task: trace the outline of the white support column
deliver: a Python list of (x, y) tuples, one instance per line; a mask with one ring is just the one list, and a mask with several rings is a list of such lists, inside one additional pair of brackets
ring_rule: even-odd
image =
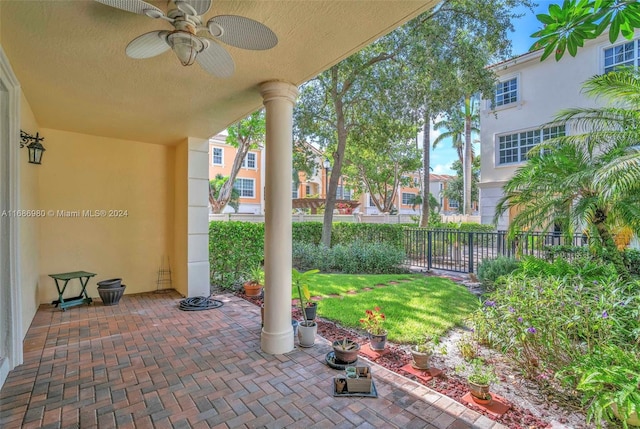
[(187, 281), (189, 297), (210, 295), (209, 243), (208, 226), (208, 194), (209, 176), (208, 165), (209, 161), (208, 154), (208, 140), (188, 138), (188, 174), (187, 251)]
[(266, 162), (265, 185), (265, 263), (264, 322), (261, 338), (261, 347), (264, 352), (272, 354), (282, 354), (294, 349), (294, 341), (291, 320), (292, 217), (292, 140), (293, 108), (298, 92), (296, 86), (283, 82), (265, 82), (260, 87), (266, 111), (266, 144), (265, 152)]

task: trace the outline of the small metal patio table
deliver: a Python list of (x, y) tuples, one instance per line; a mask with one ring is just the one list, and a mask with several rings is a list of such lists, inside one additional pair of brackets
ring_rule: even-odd
[[(58, 304), (64, 312), (66, 308), (86, 303), (91, 305), (92, 299), (87, 294), (86, 289), (89, 279), (97, 274), (83, 271), (75, 271), (77, 272), (72, 272), (56, 274), (50, 274), (49, 276), (54, 279), (59, 296), (58, 300), (52, 302), (57, 308)], [(74, 279), (78, 279), (82, 287), (80, 295), (68, 299), (62, 298), (69, 281)]]

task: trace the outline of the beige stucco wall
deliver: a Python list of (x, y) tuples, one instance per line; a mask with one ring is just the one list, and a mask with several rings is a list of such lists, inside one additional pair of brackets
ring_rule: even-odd
[[(19, 217), (19, 237), (20, 273), (21, 283), (20, 288), (21, 294), (22, 316), (22, 338), (26, 334), (40, 302), (38, 296), (39, 272), (40, 267), (38, 243), (40, 228), (40, 220), (35, 217)], [(38, 189), (40, 166), (28, 163), (28, 151), (25, 147), (20, 150), (19, 178), (20, 182), (19, 193), (19, 208), (23, 210), (40, 210)], [(21, 128), (27, 132), (34, 134), (40, 130), (27, 99), (23, 95), (20, 102), (21, 110)]]
[[(81, 270), (98, 273), (89, 283), (88, 291), (90, 296), (97, 296), (96, 281), (120, 276), (127, 287), (126, 293), (137, 293), (155, 290), (158, 272), (162, 258), (170, 254), (173, 235), (172, 221), (174, 208), (172, 192), (174, 148), (165, 146), (93, 136), (51, 129), (41, 129), (47, 150), (39, 170), (39, 207), (47, 211), (47, 216), (40, 221), (40, 275), (38, 293), (39, 301), (45, 303), (57, 297), (54, 282), (47, 274)], [(89, 217), (83, 211), (89, 211), (99, 216)]]

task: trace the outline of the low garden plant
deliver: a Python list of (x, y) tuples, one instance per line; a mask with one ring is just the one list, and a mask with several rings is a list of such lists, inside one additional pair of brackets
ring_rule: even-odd
[(293, 242), (293, 265), (303, 270), (313, 267), (318, 268), (323, 272), (339, 272), (352, 274), (357, 273), (382, 274), (391, 273), (403, 273), (407, 270), (401, 266), (405, 260), (405, 255), (402, 250), (382, 243), (368, 243), (357, 241), (350, 244), (342, 244), (327, 248), (323, 246), (300, 242)]
[(477, 274), (478, 278), (486, 289), (493, 289), (496, 283), (500, 277), (510, 274), (520, 267), (520, 262), (514, 258), (503, 256), (493, 259), (486, 259), (478, 264)]

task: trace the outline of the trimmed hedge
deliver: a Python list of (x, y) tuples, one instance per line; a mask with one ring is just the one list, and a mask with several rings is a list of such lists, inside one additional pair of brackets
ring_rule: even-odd
[[(210, 283), (226, 288), (237, 288), (243, 281), (246, 272), (264, 260), (264, 224), (245, 222), (220, 222), (212, 221), (209, 226)], [(371, 263), (371, 270), (360, 268), (358, 272), (390, 272), (389, 264), (395, 264), (399, 256), (403, 254), (403, 225), (393, 224), (372, 224), (334, 223), (332, 229), (332, 248), (341, 245), (347, 246), (349, 250), (340, 249), (336, 252), (345, 252), (358, 261), (353, 263), (358, 267), (366, 267)], [(322, 222), (293, 222), (292, 227), (293, 243), (305, 243), (317, 247), (321, 241)], [(362, 245), (352, 249), (351, 245), (356, 242), (370, 244), (379, 243), (378, 247), (370, 247)], [(364, 253), (376, 261), (366, 262), (356, 257)], [(389, 258), (388, 264), (382, 264), (378, 259)], [(310, 267), (317, 268), (317, 262), (311, 261)], [(336, 269), (334, 264), (330, 270)], [(382, 250), (390, 247), (392, 250)]]
[[(332, 227), (332, 236), (331, 247), (341, 244), (348, 244), (358, 241), (369, 243), (383, 243), (403, 250), (403, 230), (406, 225), (398, 224), (382, 224), (348, 223), (334, 223)], [(321, 243), (322, 227), (322, 222), (294, 222), (292, 233), (294, 242), (302, 242), (317, 245)]]
[(246, 272), (262, 262), (264, 258), (264, 223), (236, 222), (231, 222), (210, 222), (209, 229), (209, 245), (210, 279), (211, 283), (226, 288), (233, 288), (241, 284)]

